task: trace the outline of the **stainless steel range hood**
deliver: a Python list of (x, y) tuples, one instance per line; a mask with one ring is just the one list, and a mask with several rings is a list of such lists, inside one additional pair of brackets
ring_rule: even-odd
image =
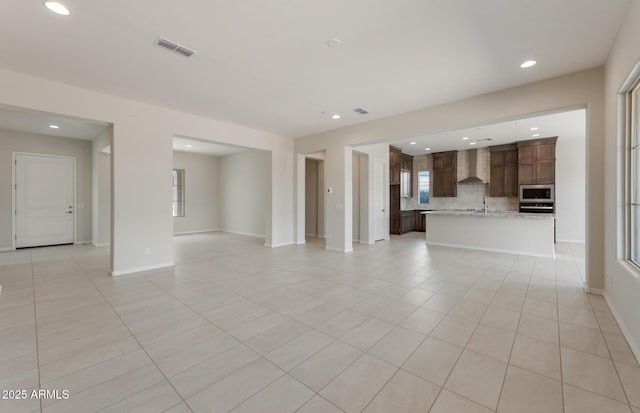
[(475, 184), (487, 184), (483, 180), (477, 177), (477, 149), (470, 150), (466, 150), (468, 159), (467, 161), (468, 165), (468, 177), (458, 182), (458, 184), (464, 184), (468, 185)]

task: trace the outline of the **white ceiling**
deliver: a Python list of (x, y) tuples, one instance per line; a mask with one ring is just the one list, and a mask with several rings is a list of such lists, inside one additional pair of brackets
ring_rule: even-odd
[(205, 141), (179, 137), (173, 137), (173, 150), (177, 151), (202, 154), (204, 155), (217, 156), (219, 157), (242, 152), (249, 150), (243, 147), (237, 147), (226, 145), (217, 144)]
[[(526, 140), (557, 136), (560, 139), (586, 139), (586, 110), (577, 110), (481, 126), (477, 127), (416, 137), (390, 142), (395, 146), (401, 148), (403, 152), (414, 156), (443, 151), (474, 149)], [(531, 128), (539, 128), (532, 132)], [(463, 141), (463, 137), (470, 138)], [(427, 152), (425, 148), (431, 148)], [(410, 144), (415, 141), (415, 145)]]
[[(630, 0), (397, 0), (393, 1), (347, 0), (301, 1), (297, 0), (243, 1), (61, 0), (72, 12), (67, 18), (50, 13), (39, 0), (6, 2), (0, 17), (0, 67), (108, 93), (295, 137), (350, 125), (597, 66), (604, 63)], [(159, 35), (198, 51), (190, 60), (153, 45)], [(526, 58), (534, 58), (539, 64), (526, 70), (518, 66)], [(341, 47), (329, 48), (325, 43), (333, 37), (342, 40)], [(371, 112), (362, 116), (352, 111), (359, 106)], [(339, 120), (330, 119), (333, 112), (343, 115)]]
[[(27, 110), (21, 110), (0, 105), (0, 129), (4, 129), (37, 134), (70, 138), (92, 140), (107, 130), (109, 126), (104, 123), (70, 118), (46, 113)], [(59, 126), (58, 129), (49, 128), (49, 124)]]

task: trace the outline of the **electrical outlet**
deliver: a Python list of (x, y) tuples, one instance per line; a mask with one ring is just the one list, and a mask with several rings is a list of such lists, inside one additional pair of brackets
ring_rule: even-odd
[(151, 249), (150, 247), (146, 247), (145, 250), (145, 255), (151, 255)]

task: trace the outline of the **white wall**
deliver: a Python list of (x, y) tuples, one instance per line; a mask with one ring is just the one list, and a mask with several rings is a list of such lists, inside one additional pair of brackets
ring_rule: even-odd
[[(171, 213), (171, 174), (173, 162), (172, 140), (174, 135), (193, 137), (214, 142), (271, 151), (272, 157), (270, 176), (273, 195), (264, 209), (269, 218), (266, 223), (266, 243), (270, 246), (288, 245), (294, 242), (294, 212), (293, 183), (294, 163), (293, 142), (291, 138), (216, 120), (101, 93), (6, 70), (0, 70), (0, 104), (84, 119), (101, 121), (113, 125), (113, 136), (111, 149), (113, 188), (112, 198), (113, 238), (111, 243), (112, 273), (116, 275), (174, 265), (173, 224)], [(144, 254), (147, 247), (152, 251), (149, 255)]]
[(361, 190), (360, 185), (361, 185), (360, 168), (360, 156), (354, 153), (352, 157), (352, 197), (353, 201), (352, 206), (352, 236), (353, 238), (352, 242), (360, 242), (360, 226), (361, 204), (360, 194)]
[(219, 193), (218, 189), (219, 173), (219, 158), (212, 156), (174, 151), (173, 156), (173, 169), (185, 169), (185, 217), (173, 217), (174, 225), (174, 234), (181, 234), (211, 231), (219, 229)]
[[(76, 189), (77, 203), (74, 208), (76, 212), (76, 239), (78, 243), (88, 242), (92, 240), (91, 232), (92, 222), (92, 182), (91, 141), (87, 140), (63, 138), (0, 129), (0, 250), (8, 250), (12, 248), (12, 213), (13, 209), (12, 196), (12, 171), (13, 167), (12, 156), (13, 152), (67, 156), (76, 157)], [(78, 207), (82, 204), (83, 208)]]
[(624, 229), (625, 195), (623, 175), (625, 166), (625, 153), (624, 126), (620, 119), (618, 111), (620, 107), (618, 92), (633, 69), (640, 61), (640, 20), (640, 2), (632, 1), (629, 6), (624, 23), (619, 33), (606, 65), (605, 78), (605, 143), (604, 147), (606, 166), (604, 170), (605, 190), (605, 231), (604, 235), (605, 269), (606, 282), (604, 294), (637, 358), (640, 359), (640, 278), (638, 270), (625, 263)]
[(271, 203), (271, 153), (265, 151), (252, 150), (230, 155), (220, 158), (219, 191), (220, 219), (220, 226), (222, 230), (235, 233), (264, 237), (266, 232), (266, 223), (268, 215), (268, 207)]
[(604, 267), (604, 221), (603, 92), (604, 73), (602, 68), (596, 68), (441, 105), (339, 129), (295, 139), (295, 153), (310, 153), (327, 148), (327, 185), (334, 187), (334, 194), (328, 203), (327, 226), (329, 233), (336, 235), (327, 240), (327, 248), (342, 251), (347, 251), (347, 239), (352, 231), (351, 216), (347, 217), (337, 206), (351, 204), (351, 157), (345, 157), (345, 147), (373, 143), (381, 143), (444, 131), (464, 128), (581, 108), (587, 108), (586, 152), (587, 164), (586, 223), (586, 282), (589, 288), (602, 288)]
[(110, 146), (112, 132), (110, 127), (109, 130), (94, 139), (92, 143), (92, 245), (101, 246), (105, 246), (110, 244), (111, 232), (111, 163), (110, 154), (101, 152), (105, 148)]
[(317, 166), (318, 164), (318, 184), (317, 191), (318, 189), (317, 203), (318, 207), (317, 212), (317, 236), (320, 238), (326, 238), (326, 195), (325, 172), (325, 160), (319, 160)]
[(555, 186), (556, 202), (556, 237), (558, 242), (585, 242), (585, 201), (586, 196), (585, 179), (585, 137), (572, 138), (572, 137), (559, 136), (556, 147), (556, 182)]
[(305, 164), (305, 173), (306, 177), (305, 186), (305, 234), (308, 236), (317, 236), (318, 232), (318, 160), (306, 159)]

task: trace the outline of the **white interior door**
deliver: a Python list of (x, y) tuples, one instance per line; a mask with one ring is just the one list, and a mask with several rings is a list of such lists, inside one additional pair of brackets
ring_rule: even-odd
[(75, 170), (74, 159), (50, 156), (16, 154), (16, 185), (15, 189), (16, 209), (16, 248), (74, 243), (74, 180)]
[(386, 165), (383, 161), (376, 159), (374, 167), (374, 190), (373, 188), (374, 195), (374, 240), (376, 241), (383, 240), (385, 235), (385, 205), (384, 192), (385, 184), (384, 173)]

